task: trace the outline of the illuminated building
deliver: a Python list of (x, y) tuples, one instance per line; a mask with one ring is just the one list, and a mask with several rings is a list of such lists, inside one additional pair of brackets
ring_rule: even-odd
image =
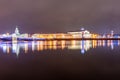
[(81, 31), (75, 32), (69, 32), (67, 33), (73, 35), (74, 38), (91, 38), (91, 34), (88, 30), (84, 30), (84, 28), (81, 28)]
[(18, 27), (16, 25), (15, 33), (16, 35), (20, 35)]
[(113, 38), (114, 32), (112, 29), (111, 34), (111, 38)]
[(71, 34), (61, 33), (56, 33), (48, 34), (44, 34), (36, 33), (38, 34), (33, 34), (32, 37), (37, 38), (42, 38), (51, 39), (58, 38), (56, 39), (63, 38), (72, 38), (72, 35)]
[(120, 38), (120, 34), (114, 34), (113, 37), (116, 38)]

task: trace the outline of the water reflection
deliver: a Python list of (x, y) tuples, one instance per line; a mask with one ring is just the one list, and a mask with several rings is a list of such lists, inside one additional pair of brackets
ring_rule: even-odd
[(92, 42), (89, 40), (87, 40), (77, 41), (74, 40), (70, 42), (72, 44), (68, 45), (68, 49), (80, 49), (81, 51), (81, 53), (85, 53), (85, 51), (89, 50), (92, 46)]
[(92, 48), (101, 47), (99, 46), (106, 47), (110, 47), (111, 49), (112, 50), (113, 50), (115, 46), (120, 46), (120, 41), (118, 40), (85, 40), (77, 41), (75, 40), (67, 41), (61, 40), (63, 41), (35, 41), (27, 42), (29, 41), (17, 42), (0, 42), (0, 47), (2, 48), (3, 52), (8, 54), (10, 53), (14, 53), (18, 56), (21, 50), (25, 51), (24, 52), (24, 53), (28, 53), (28, 51), (33, 51), (31, 52), (37, 51), (50, 50), (54, 50), (61, 49), (61, 50), (65, 49), (76, 50), (80, 50), (80, 53), (84, 54), (86, 52)]

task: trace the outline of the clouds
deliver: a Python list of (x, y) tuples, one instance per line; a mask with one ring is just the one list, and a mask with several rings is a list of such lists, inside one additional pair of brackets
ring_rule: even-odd
[[(119, 25), (120, 15), (119, 16), (120, 11), (119, 6), (120, 1), (118, 0), (0, 0), (0, 27), (3, 27), (1, 31), (9, 31), (10, 29), (14, 29), (15, 25), (17, 25), (21, 26), (20, 29), (24, 32), (64, 32), (73, 30), (77, 30), (81, 27), (79, 26), (86, 26), (84, 27), (92, 31), (101, 32), (104, 28), (108, 29), (108, 28), (112, 29), (113, 25), (117, 25), (115, 24)], [(110, 26), (111, 27), (106, 27), (106, 26)], [(8, 30), (5, 29), (7, 28)], [(115, 27), (117, 26), (113, 26)], [(34, 27), (34, 31), (33, 29)], [(119, 28), (118, 29), (119, 31)]]

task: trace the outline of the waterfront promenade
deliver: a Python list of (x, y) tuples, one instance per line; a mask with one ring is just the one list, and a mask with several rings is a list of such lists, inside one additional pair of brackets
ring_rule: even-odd
[[(20, 41), (50, 41), (55, 40), (59, 41), (63, 40), (67, 41), (74, 40), (120, 40), (120, 38), (18, 38), (15, 40)], [(4, 37), (0, 38), (0, 41), (13, 41), (12, 38), (2, 38)]]

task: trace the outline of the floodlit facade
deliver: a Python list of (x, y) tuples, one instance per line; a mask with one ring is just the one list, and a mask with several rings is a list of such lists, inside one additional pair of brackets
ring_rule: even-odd
[(37, 38), (44, 38), (49, 39), (58, 38), (56, 39), (63, 38), (72, 38), (72, 35), (70, 34), (62, 33), (58, 33), (48, 34), (44, 34), (36, 33), (38, 34), (33, 34), (32, 37)]
[(84, 30), (82, 27), (81, 31), (75, 32), (68, 32), (68, 34), (70, 34), (75, 38), (91, 38), (91, 34), (88, 30)]

